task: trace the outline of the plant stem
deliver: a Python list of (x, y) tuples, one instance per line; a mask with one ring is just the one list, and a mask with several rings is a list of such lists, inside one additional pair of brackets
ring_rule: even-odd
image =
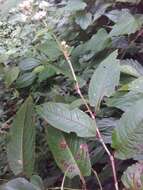
[(103, 190), (102, 185), (98, 176), (97, 172), (92, 168), (92, 170), (98, 182), (100, 189), (101, 190)]
[[(63, 46), (62, 45), (56, 37), (57, 36), (53, 35), (61, 51), (62, 51), (65, 58), (69, 66), (72, 73), (73, 78), (75, 82), (75, 87), (77, 92), (84, 103), (92, 119), (95, 121), (95, 116), (92, 112), (80, 89), (80, 88), (75, 72), (71, 61), (70, 58), (69, 54), (66, 48), (66, 45), (65, 47)], [(98, 128), (96, 126), (96, 137), (98, 138), (102, 145), (108, 155), (109, 156), (112, 168), (113, 175), (114, 181), (115, 190), (119, 190), (117, 178), (115, 164), (114, 158), (112, 154), (110, 152), (106, 145), (100, 132)]]

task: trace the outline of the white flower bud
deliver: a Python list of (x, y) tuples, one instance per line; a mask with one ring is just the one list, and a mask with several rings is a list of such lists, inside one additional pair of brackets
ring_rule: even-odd
[(45, 16), (46, 18), (46, 11), (41, 11), (37, 12), (33, 17), (33, 20), (38, 20), (36, 21), (43, 19)]

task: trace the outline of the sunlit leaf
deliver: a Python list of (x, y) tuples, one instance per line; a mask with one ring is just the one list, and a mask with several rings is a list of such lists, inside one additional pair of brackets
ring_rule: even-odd
[(96, 128), (95, 123), (89, 116), (79, 109), (78, 108), (72, 109), (70, 109), (70, 106), (66, 104), (61, 103), (47, 102), (49, 103), (45, 103), (39, 106), (37, 106), (37, 113), (51, 125), (56, 128), (65, 132), (68, 133), (74, 132), (75, 133), (80, 137), (94, 137), (96, 134)]

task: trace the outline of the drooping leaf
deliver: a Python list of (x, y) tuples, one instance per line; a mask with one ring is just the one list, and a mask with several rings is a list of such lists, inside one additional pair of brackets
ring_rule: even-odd
[(33, 58), (27, 58), (22, 60), (21, 60), (19, 64), (19, 68), (23, 71), (31, 70), (32, 69), (38, 66), (39, 66), (40, 62), (39, 64), (39, 61)]
[(136, 163), (127, 168), (126, 172), (125, 170), (124, 172), (121, 179), (125, 187), (130, 190), (142, 190), (143, 188), (143, 163), (141, 162), (137, 163)]
[(18, 76), (20, 71), (19, 72), (19, 68), (15, 66), (16, 67), (9, 68), (5, 68), (4, 71), (4, 76), (5, 82), (8, 87), (16, 80)]
[(54, 127), (67, 133), (73, 132), (77, 134), (80, 137), (94, 137), (96, 134), (96, 128), (95, 123), (89, 116), (79, 109), (77, 108), (71, 110), (69, 105), (61, 103), (48, 102), (41, 105), (37, 106), (37, 113), (51, 125)]
[(89, 156), (88, 149), (85, 139), (77, 137), (76, 135), (69, 135), (67, 134), (65, 135), (60, 131), (51, 127), (48, 127), (47, 132), (48, 130), (47, 137), (48, 142), (51, 152), (52, 152), (54, 157), (57, 164), (61, 169), (64, 173), (67, 172), (66, 174), (69, 178), (73, 178), (73, 177), (78, 175), (81, 176), (89, 176), (91, 172), (91, 165)]
[(96, 108), (97, 110), (99, 107), (100, 103), (104, 96), (108, 96), (112, 95), (115, 90), (115, 87), (118, 86), (120, 76), (120, 72), (119, 61), (115, 58), (117, 58), (117, 51), (115, 51), (109, 55), (98, 67), (95, 71), (91, 79), (89, 86), (89, 92), (88, 90), (90, 104)]
[(11, 180), (7, 183), (1, 186), (0, 187), (1, 190), (39, 190), (38, 188), (26, 180), (26, 179), (20, 177), (12, 180)]
[(141, 28), (142, 23), (130, 13), (126, 11), (125, 13), (124, 11), (124, 13), (113, 27), (109, 35), (112, 36), (117, 36), (121, 35), (128, 34), (128, 35), (134, 33)]
[(115, 148), (116, 152), (115, 155), (117, 158), (124, 159), (133, 158), (141, 155), (142, 153), (143, 155), (143, 136), (142, 138), (143, 130), (143, 99), (142, 99), (138, 101), (126, 112), (125, 112), (121, 118), (118, 123), (118, 125), (114, 131), (112, 137), (112, 147)]
[(29, 97), (20, 108), (16, 114), (16, 115), (11, 128), (10, 131), (10, 138), (7, 147), (7, 152), (9, 165), (14, 174), (17, 175), (21, 173), (23, 173), (28, 176), (31, 176), (33, 171), (34, 163), (35, 135), (35, 128), (33, 118), (33, 102), (31, 97)]
[(116, 94), (112, 97), (106, 100), (106, 105), (110, 107), (115, 107), (120, 109), (124, 111), (126, 111), (132, 107), (137, 101), (143, 99), (143, 93), (132, 91), (131, 91), (127, 93), (123, 92), (119, 92), (115, 93)]

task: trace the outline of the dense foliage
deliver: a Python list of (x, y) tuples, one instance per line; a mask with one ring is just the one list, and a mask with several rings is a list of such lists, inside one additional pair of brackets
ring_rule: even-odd
[(68, 189), (68, 187), (72, 189), (112, 189), (143, 190), (143, 185), (143, 70), (142, 64), (143, 58), (143, 27), (143, 2), (139, 0), (44, 0), (0, 0), (0, 185), (0, 190), (21, 190)]

